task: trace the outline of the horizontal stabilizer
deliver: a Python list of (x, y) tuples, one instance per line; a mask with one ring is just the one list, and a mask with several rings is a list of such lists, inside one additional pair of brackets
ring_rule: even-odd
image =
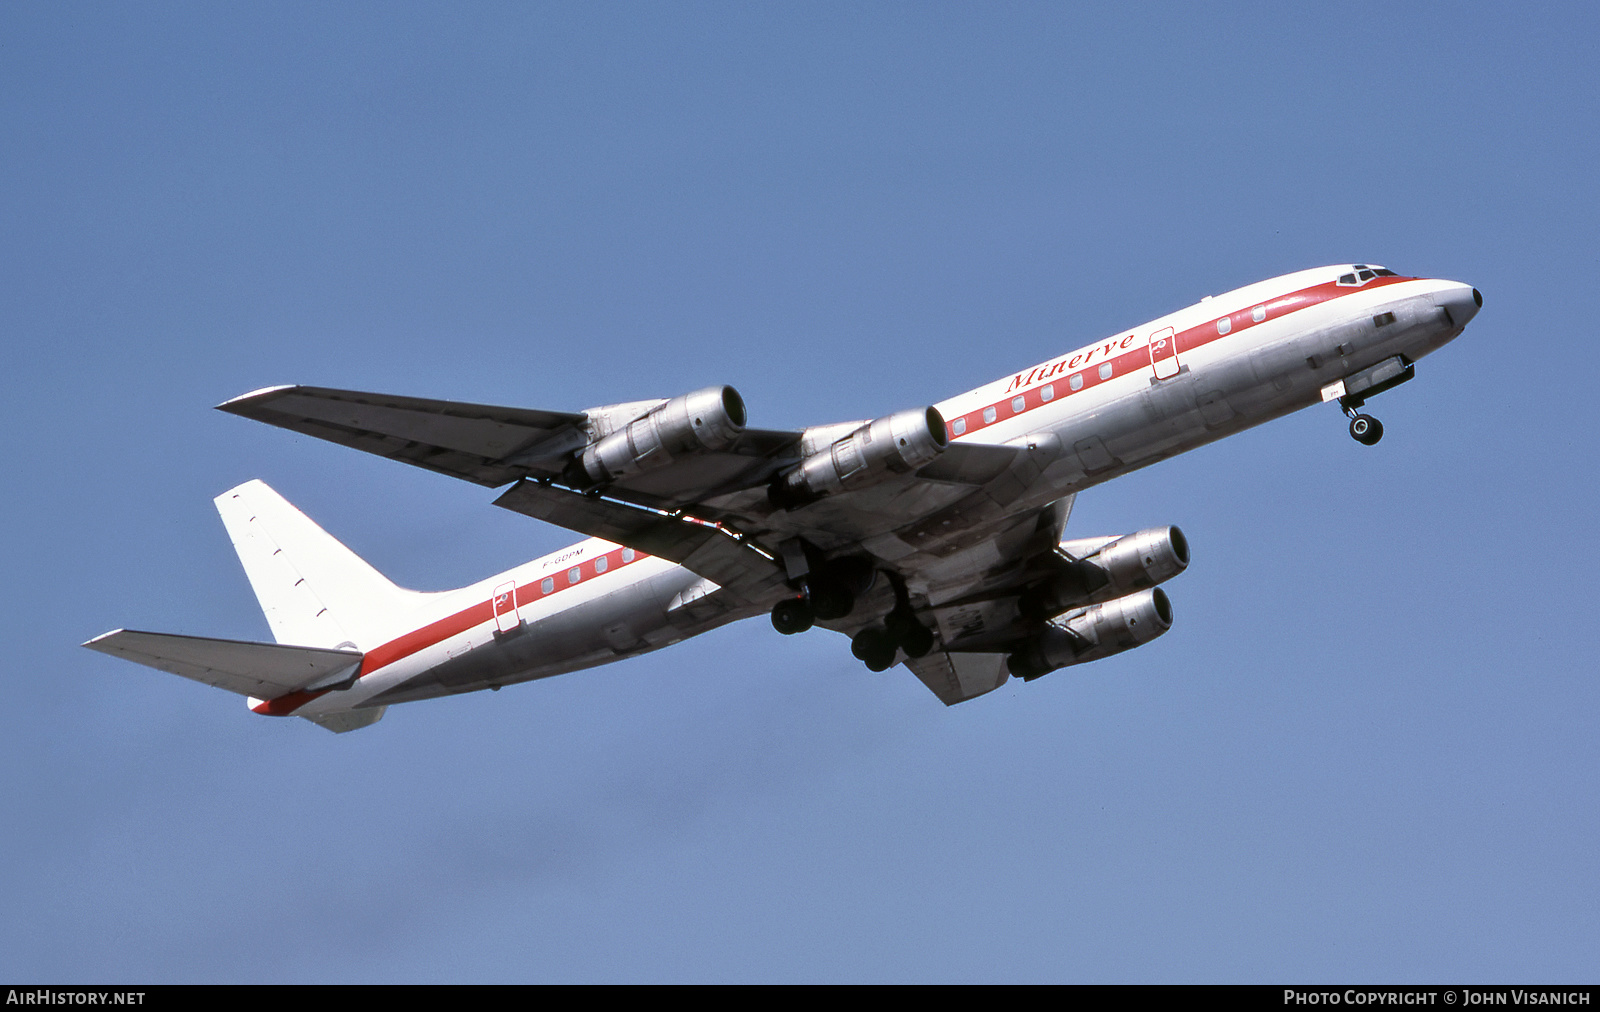
[(364, 655), (358, 651), (259, 643), (116, 629), (82, 645), (92, 649), (243, 695), (269, 699), (296, 691), (339, 686), (356, 675)]

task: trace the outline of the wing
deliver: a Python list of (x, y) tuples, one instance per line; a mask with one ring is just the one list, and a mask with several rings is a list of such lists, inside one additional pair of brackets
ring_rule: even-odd
[[(579, 413), (505, 407), (306, 386), (287, 385), (258, 390), (217, 405), (220, 410), (495, 488), (523, 478), (555, 479), (571, 472), (575, 455), (616, 423), (619, 410), (622, 426), (666, 402), (650, 401)], [(723, 449), (681, 456), (667, 464), (635, 473), (606, 486), (609, 496), (657, 508), (674, 509), (725, 491), (763, 483), (792, 461), (802, 435), (798, 433), (744, 429)]]

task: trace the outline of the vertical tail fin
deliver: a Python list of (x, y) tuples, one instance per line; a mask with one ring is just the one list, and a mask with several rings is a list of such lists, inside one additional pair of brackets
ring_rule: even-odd
[(368, 650), (394, 636), (425, 594), (399, 588), (261, 481), (251, 480), (220, 495), (214, 501), (277, 642), (316, 647)]

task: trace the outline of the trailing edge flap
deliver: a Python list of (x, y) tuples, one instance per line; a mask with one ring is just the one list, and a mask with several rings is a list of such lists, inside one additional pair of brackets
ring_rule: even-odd
[(723, 587), (749, 591), (766, 582), (781, 588), (784, 570), (771, 559), (716, 526), (525, 480), (510, 488), (494, 502), (497, 506), (677, 563)]
[(295, 691), (337, 687), (356, 675), (364, 655), (356, 651), (248, 642), (117, 629), (83, 644), (89, 648), (246, 696), (270, 699)]
[(934, 652), (921, 658), (907, 659), (904, 664), (947, 706), (968, 700), (992, 691), (1005, 683), (1010, 674), (1004, 653), (968, 653)]

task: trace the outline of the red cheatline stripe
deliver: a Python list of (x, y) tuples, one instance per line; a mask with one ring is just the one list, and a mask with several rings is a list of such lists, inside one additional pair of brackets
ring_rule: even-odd
[[(478, 625), (494, 621), (493, 599), (482, 601), (374, 648), (364, 655), (359, 674), (365, 676)], [(516, 588), (517, 607), (521, 608), (648, 557), (648, 554), (625, 548), (619, 548)], [(253, 712), (266, 715), (287, 715), (331, 690), (304, 691), (300, 690), (252, 706)]]
[[(1017, 386), (1027, 386), (994, 403), (946, 421), (949, 438), (958, 438), (1009, 419), (1050, 402), (1077, 393), (1151, 365), (1147, 336), (1141, 340), (1142, 330), (1129, 333), (1018, 375)], [(1396, 276), (1375, 278), (1358, 287), (1338, 285), (1336, 281), (1305, 288), (1204, 323), (1176, 334), (1175, 342), (1180, 363), (1184, 354), (1209, 343), (1238, 334), (1252, 327), (1343, 296), (1418, 279)], [(1231, 326), (1226, 334), (1218, 333), (1218, 323), (1225, 318)], [(1070, 384), (1074, 375), (1081, 377), (1081, 386), (1074, 390)], [(1265, 310), (1260, 322), (1252, 314), (1258, 308)], [(1112, 369), (1103, 379), (1101, 370), (1108, 363)]]

